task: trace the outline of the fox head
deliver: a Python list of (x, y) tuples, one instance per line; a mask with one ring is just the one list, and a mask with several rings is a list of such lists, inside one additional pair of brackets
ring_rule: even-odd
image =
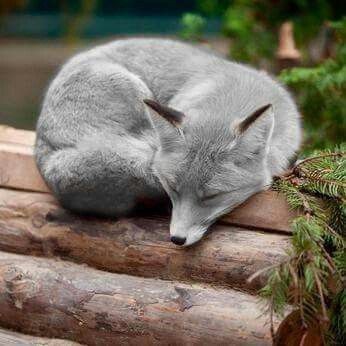
[(165, 119), (155, 126), (158, 134), (160, 145), (153, 162), (153, 171), (172, 201), (173, 208), (170, 226), (170, 234), (172, 242), (178, 245), (189, 246), (199, 241), (206, 232), (211, 224), (219, 217), (243, 202), (253, 194), (261, 190), (270, 183), (270, 176), (267, 166), (267, 155), (274, 124), (273, 110), (271, 105), (262, 105), (240, 120), (227, 124), (224, 119), (214, 119), (200, 125), (196, 122), (188, 124), (189, 117), (178, 111), (151, 100), (143, 100), (156, 113)]

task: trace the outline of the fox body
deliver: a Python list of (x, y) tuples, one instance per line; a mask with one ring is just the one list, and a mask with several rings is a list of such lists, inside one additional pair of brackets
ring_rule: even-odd
[(143, 201), (159, 201), (168, 195), (173, 205), (170, 232), (172, 241), (179, 245), (190, 245), (198, 241), (217, 218), (241, 203), (255, 193), (268, 187), (273, 176), (284, 172), (299, 146), (301, 138), (299, 114), (293, 101), (287, 91), (265, 73), (224, 59), (211, 52), (176, 41), (157, 39), (130, 39), (116, 41), (79, 54), (66, 63), (51, 84), (45, 96), (41, 113), (37, 123), (36, 160), (41, 174), (62, 205), (75, 212), (115, 217), (129, 214)]

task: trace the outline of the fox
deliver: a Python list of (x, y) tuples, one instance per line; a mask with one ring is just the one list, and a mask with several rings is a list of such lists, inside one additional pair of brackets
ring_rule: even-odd
[(36, 163), (44, 180), (63, 207), (75, 213), (114, 218), (130, 216), (140, 204), (150, 203), (159, 204), (166, 199), (171, 201), (170, 240), (178, 246), (189, 246), (198, 242), (217, 219), (241, 204), (251, 196), (270, 187), (273, 177), (282, 174), (295, 156), (301, 144), (301, 124), (299, 111), (289, 92), (267, 73), (227, 59), (211, 50), (176, 40), (147, 38), (132, 38), (113, 41), (79, 53), (65, 63), (51, 83), (45, 95), (37, 123), (35, 150)]

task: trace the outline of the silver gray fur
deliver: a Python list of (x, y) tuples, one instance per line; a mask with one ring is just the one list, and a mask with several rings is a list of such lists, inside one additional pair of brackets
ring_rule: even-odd
[[(211, 224), (220, 216), (241, 203), (255, 193), (268, 187), (273, 176), (283, 172), (299, 147), (301, 139), (300, 116), (294, 103), (286, 90), (265, 73), (221, 58), (205, 50), (176, 41), (157, 39), (129, 39), (116, 41), (79, 54), (66, 63), (51, 84), (46, 94), (37, 126), (36, 159), (41, 174), (63, 206), (76, 212), (114, 216), (125, 215), (133, 211), (137, 204), (144, 200), (160, 200), (168, 193), (173, 205), (170, 232), (171, 236), (187, 238), (184, 245), (191, 245), (200, 239)], [(186, 116), (179, 130), (156, 114), (143, 103), (143, 99), (152, 99), (183, 112)], [(241, 135), (238, 130), (239, 123), (257, 109), (267, 104), (273, 105)]]

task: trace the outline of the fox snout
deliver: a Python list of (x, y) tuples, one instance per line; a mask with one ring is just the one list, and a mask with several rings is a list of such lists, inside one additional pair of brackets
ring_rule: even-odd
[(187, 238), (185, 237), (170, 236), (172, 237), (170, 238), (173, 243), (177, 245), (181, 246), (185, 244)]
[(176, 245), (181, 246), (189, 246), (199, 241), (203, 236), (207, 230), (207, 228), (200, 226), (195, 226), (191, 227), (181, 225), (177, 225), (172, 222), (171, 224), (170, 231), (170, 238), (172, 242)]

